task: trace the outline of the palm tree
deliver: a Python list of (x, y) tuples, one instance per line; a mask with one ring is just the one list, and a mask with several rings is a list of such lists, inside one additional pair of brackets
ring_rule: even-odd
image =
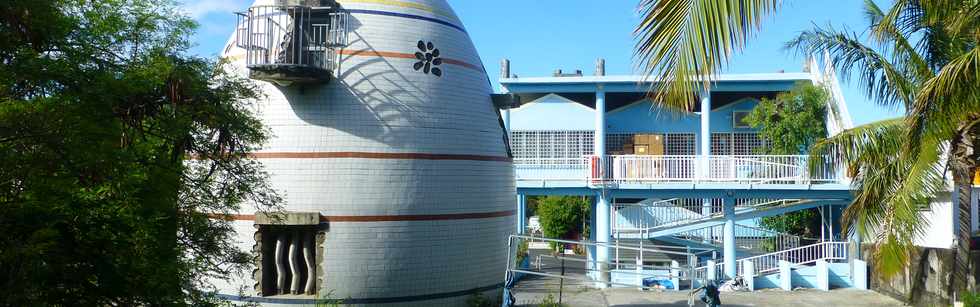
[[(829, 153), (840, 155), (850, 162), (849, 170), (857, 193), (852, 204), (845, 211), (845, 222), (863, 236), (875, 236), (876, 249), (872, 255), (877, 268), (887, 276), (898, 271), (908, 263), (913, 238), (922, 233), (926, 225), (918, 216), (918, 209), (928, 205), (933, 198), (947, 189), (946, 176), (951, 173), (958, 202), (958, 221), (953, 286), (956, 291), (975, 284), (969, 281), (970, 201), (970, 180), (978, 167), (980, 136), (980, 51), (976, 48), (980, 35), (980, 0), (897, 0), (886, 12), (872, 1), (866, 0), (865, 9), (870, 25), (865, 43), (856, 33), (830, 28), (817, 28), (802, 33), (786, 46), (802, 53), (829, 52), (834, 66), (846, 76), (857, 75), (869, 98), (881, 105), (906, 108), (905, 117), (871, 123), (845, 131), (818, 144), (811, 153), (815, 160)], [(706, 90), (711, 80), (759, 29), (761, 20), (779, 9), (779, 0), (641, 0), (639, 9), (644, 16), (635, 33), (638, 39), (635, 55), (647, 74), (666, 81), (655, 83), (650, 94), (663, 106), (685, 110), (692, 110), (699, 91)]]

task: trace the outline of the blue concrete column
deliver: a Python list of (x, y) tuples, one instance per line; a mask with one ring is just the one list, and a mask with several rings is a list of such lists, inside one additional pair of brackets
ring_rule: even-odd
[[(596, 224), (595, 231), (596, 235), (595, 242), (606, 245), (596, 247), (596, 253), (597, 269), (600, 270), (599, 277), (599, 281), (606, 282), (610, 282), (609, 264), (609, 260), (610, 249), (608, 245), (611, 237), (610, 204), (608, 197), (603, 190), (596, 194), (596, 206), (595, 210)], [(596, 89), (595, 117), (594, 155), (603, 156), (606, 154), (605, 147), (605, 93), (603, 85), (599, 84)], [(601, 283), (596, 285), (603, 288), (609, 285), (605, 283)]]
[[(599, 281), (604, 282), (610, 282), (609, 264), (610, 257), (610, 249), (609, 244), (611, 236), (610, 213), (610, 205), (606, 194), (600, 191), (596, 196), (596, 226), (595, 230), (596, 234), (596, 242), (600, 244), (596, 249), (596, 260), (598, 265), (599, 275)], [(605, 283), (597, 283), (597, 287), (604, 288), (609, 285)]]
[[(697, 178), (707, 178), (710, 172), (709, 168), (708, 157), (710, 154), (710, 115), (711, 105), (710, 92), (704, 91), (700, 93), (701, 103), (701, 113), (700, 117), (701, 123), (701, 127), (699, 146), (700, 144)], [(707, 198), (702, 199), (702, 215), (705, 217), (712, 215), (712, 208), (711, 199)], [(707, 237), (703, 238), (704, 243), (709, 243), (713, 235), (712, 228), (708, 228)]]
[[(587, 263), (586, 267), (588, 270), (587, 276), (594, 279), (598, 278), (595, 270), (597, 269), (596, 260), (597, 247), (593, 245), (587, 246)], [(590, 232), (588, 240), (595, 242), (596, 240), (596, 231), (594, 231), (596, 228), (596, 218), (597, 198), (594, 197), (591, 202), (591, 207), (589, 221), (589, 229), (594, 230)]]
[(526, 215), (526, 195), (522, 194), (517, 194), (517, 215), (518, 219), (517, 224), (517, 234), (525, 234), (527, 226), (526, 223), (527, 216)]
[[(711, 199), (707, 198), (702, 200), (703, 203), (701, 212), (702, 216), (706, 218), (712, 214)], [(714, 234), (714, 227), (707, 227), (703, 234), (702, 242), (707, 244), (711, 244), (711, 240)]]
[(724, 269), (725, 275), (730, 278), (734, 278), (737, 274), (736, 250), (735, 245), (735, 201), (734, 197), (729, 196), (724, 198), (723, 204), (724, 216), (725, 220), (723, 238), (723, 247)]

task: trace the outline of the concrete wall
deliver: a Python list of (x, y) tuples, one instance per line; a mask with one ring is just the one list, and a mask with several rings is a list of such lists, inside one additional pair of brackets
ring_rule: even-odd
[(536, 130), (559, 131), (569, 131), (594, 130), (594, 109), (588, 107), (554, 94), (550, 94), (537, 99), (518, 108), (511, 110), (511, 130)]
[(953, 244), (954, 230), (952, 210), (952, 206), (949, 193), (942, 193), (945, 195), (938, 198), (933, 202), (928, 210), (924, 210), (920, 212), (922, 219), (928, 222), (928, 226), (922, 236), (915, 239), (915, 245), (922, 247), (933, 248), (950, 248)]
[[(557, 95), (551, 94), (542, 97), (511, 110), (511, 130), (522, 130), (573, 131), (594, 129), (594, 109), (588, 107)], [(688, 114), (655, 108), (649, 100), (642, 100), (610, 111), (606, 115), (607, 133), (693, 133), (700, 136), (700, 114)], [(713, 110), (711, 116), (711, 132), (751, 132), (755, 129), (740, 128), (732, 128), (733, 111), (751, 111), (758, 103), (757, 99), (746, 98)]]
[[(872, 269), (875, 265), (872, 259), (868, 259), (870, 289), (896, 298), (914, 306), (947, 306), (950, 299), (949, 284), (954, 259), (952, 249), (927, 248), (919, 248), (913, 255), (909, 266), (900, 271), (897, 275), (886, 278), (878, 274)], [(971, 260), (975, 271), (980, 263), (980, 252), (972, 252)], [(870, 256), (874, 248), (869, 245), (863, 246), (865, 258)], [(977, 272), (973, 271), (972, 280), (977, 280)]]

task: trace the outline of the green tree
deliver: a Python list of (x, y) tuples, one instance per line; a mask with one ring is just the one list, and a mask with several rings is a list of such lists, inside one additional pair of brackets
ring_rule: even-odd
[(794, 155), (805, 154), (818, 141), (828, 136), (825, 123), (829, 98), (829, 94), (827, 90), (819, 86), (807, 83), (796, 84), (790, 91), (778, 94), (774, 99), (763, 98), (746, 118), (746, 122), (759, 131), (759, 136), (766, 141), (767, 146), (761, 154), (784, 155)]
[[(924, 221), (918, 218), (918, 209), (929, 204), (936, 195), (944, 192), (943, 176), (949, 170), (955, 183), (958, 221), (956, 229), (956, 260), (952, 283), (957, 291), (976, 284), (968, 282), (970, 229), (969, 179), (977, 168), (980, 119), (980, 50), (976, 48), (980, 35), (980, 0), (896, 0), (888, 10), (882, 10), (872, 1), (864, 1), (870, 25), (866, 43), (854, 32), (818, 28), (803, 33), (788, 46), (807, 53), (829, 51), (833, 64), (844, 76), (857, 75), (868, 96), (881, 105), (906, 108), (905, 118), (875, 122), (851, 129), (815, 145), (811, 160), (819, 160), (827, 153), (837, 154), (849, 162), (857, 195), (844, 214), (846, 226), (855, 226), (862, 236), (875, 236), (875, 264), (885, 277), (906, 266), (913, 238), (924, 230)], [(636, 53), (647, 73), (670, 81), (656, 84), (652, 90), (662, 105), (684, 110), (692, 110), (698, 93), (707, 89), (714, 77), (760, 28), (761, 20), (780, 9), (780, 0), (640, 0), (642, 19), (636, 30), (638, 41)]]
[(246, 157), (266, 139), (266, 132), (248, 102), (258, 95), (249, 81), (226, 73), (217, 62), (185, 54), (195, 23), (177, 13), (174, 3), (165, 1), (109, 0), (12, 0), (0, 5), (0, 114), (0, 234), (0, 287), (5, 289), (0, 301), (1, 306), (159, 306), (204, 305), (218, 303), (210, 294), (207, 278), (225, 278), (245, 268), (251, 256), (235, 247), (234, 231), (227, 220), (214, 218), (234, 213), (246, 202), (265, 210), (274, 210), (280, 199), (267, 184), (259, 163)]
[(540, 220), (543, 234), (549, 238), (555, 238), (566, 239), (585, 230), (584, 223), (589, 214), (589, 203), (584, 197), (564, 196), (547, 196), (538, 200), (536, 209)]
[[(825, 123), (828, 108), (829, 94), (827, 90), (819, 86), (807, 83), (799, 83), (789, 91), (778, 94), (774, 99), (764, 98), (752, 111), (746, 119), (751, 126), (759, 130), (759, 136), (766, 141), (767, 145), (760, 154), (784, 155), (797, 155), (809, 152), (810, 148), (820, 140), (828, 136)], [(797, 211), (781, 215), (762, 218), (759, 225), (775, 231), (814, 238), (821, 227), (820, 215), (815, 207), (807, 210)]]

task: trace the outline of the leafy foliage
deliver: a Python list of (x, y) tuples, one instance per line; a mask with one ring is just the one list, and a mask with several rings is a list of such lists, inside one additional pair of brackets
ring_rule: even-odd
[(538, 201), (536, 210), (540, 218), (540, 222), (542, 226), (542, 231), (546, 237), (553, 238), (567, 238), (571, 235), (582, 230), (584, 222), (588, 215), (589, 205), (588, 201), (584, 198), (571, 196), (547, 196)]
[(850, 162), (849, 171), (858, 190), (854, 200), (844, 213), (845, 227), (854, 227), (863, 236), (872, 238), (876, 247), (872, 254), (882, 275), (887, 276), (897, 273), (908, 263), (913, 240), (922, 234), (928, 225), (919, 215), (919, 209), (928, 206), (934, 197), (949, 190), (944, 181), (948, 170), (959, 187), (955, 196), (960, 199), (956, 257), (953, 277), (956, 290), (973, 283), (967, 283), (970, 230), (968, 193), (970, 176), (977, 169), (977, 145), (980, 140), (980, 52), (977, 48), (980, 31), (980, 2), (973, 0), (946, 1), (926, 0), (897, 0), (885, 11), (871, 1), (865, 1), (865, 13), (870, 24), (865, 41), (855, 33), (830, 27), (805, 31), (786, 46), (808, 54), (827, 49), (834, 64), (846, 78), (856, 75), (870, 97), (880, 105), (906, 108), (906, 117), (872, 123), (846, 131), (815, 146), (811, 160), (818, 160), (830, 153)]
[[(819, 140), (827, 136), (825, 121), (827, 115), (829, 95), (828, 91), (822, 87), (807, 83), (799, 83), (789, 91), (778, 94), (774, 99), (764, 98), (752, 111), (746, 119), (751, 126), (759, 130), (759, 136), (768, 143), (763, 154), (786, 155), (795, 155), (806, 153)], [(775, 231), (803, 236), (814, 237), (821, 224), (818, 210), (814, 208), (760, 219), (760, 225)]]
[[(917, 211), (939, 193), (944, 192), (943, 177), (949, 170), (957, 187), (956, 196), (959, 200), (956, 259), (953, 276), (956, 289), (976, 285), (968, 282), (970, 228), (969, 179), (978, 166), (980, 135), (980, 38), (980, 0), (896, 0), (888, 10), (883, 10), (871, 0), (865, 0), (865, 13), (870, 24), (866, 42), (853, 31), (818, 27), (802, 33), (786, 46), (805, 54), (829, 53), (832, 63), (846, 80), (856, 75), (868, 95), (875, 102), (888, 107), (905, 107), (905, 118), (866, 124), (817, 143), (810, 160), (817, 163), (829, 154), (848, 162), (858, 194), (844, 214), (846, 226), (855, 226), (862, 237), (874, 236), (876, 247), (873, 257), (884, 276), (897, 272), (909, 261), (908, 252), (914, 238), (925, 226)], [(640, 38), (635, 52), (649, 75), (657, 75), (663, 82), (655, 86), (653, 95), (669, 107), (692, 110), (696, 91), (707, 89), (713, 75), (720, 70), (735, 50), (740, 49), (763, 17), (776, 10), (778, 1), (640, 0), (643, 18), (635, 33)]]
[(557, 302), (557, 300), (554, 296), (554, 295), (549, 293), (547, 296), (545, 296), (539, 304), (536, 305), (539, 307), (562, 307), (566, 306), (565, 304), (561, 304)]
[(109, 0), (101, 1), (63, 0), (46, 1), (13, 0), (0, 5), (0, 119), (0, 234), (0, 287), (9, 290), (0, 296), (0, 306), (56, 305), (71, 306), (149, 305), (156, 306), (205, 305), (220, 303), (210, 294), (207, 278), (226, 278), (246, 268), (250, 256), (234, 246), (234, 232), (228, 221), (211, 217), (235, 213), (243, 203), (253, 204), (264, 210), (274, 210), (280, 199), (267, 184), (259, 163), (244, 158), (268, 137), (249, 102), (258, 96), (250, 81), (227, 74), (219, 63), (185, 54), (195, 23), (176, 13), (174, 3), (166, 1)]
[(746, 122), (759, 130), (759, 136), (767, 142), (766, 152), (761, 154), (786, 155), (796, 155), (808, 152), (811, 146), (821, 139), (827, 136), (825, 121), (827, 114), (828, 91), (822, 87), (806, 83), (799, 83), (789, 91), (778, 94), (774, 99), (763, 98), (746, 118)]

